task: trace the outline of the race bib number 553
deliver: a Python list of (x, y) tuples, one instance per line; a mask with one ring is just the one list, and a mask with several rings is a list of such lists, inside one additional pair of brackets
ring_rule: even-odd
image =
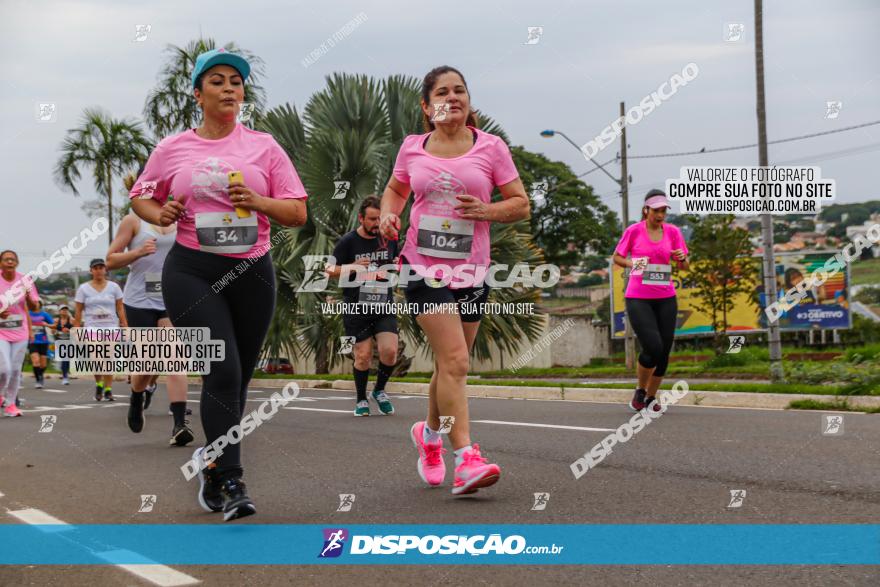
[(642, 274), (642, 285), (665, 286), (670, 285), (671, 275), (671, 265), (659, 264), (648, 264)]

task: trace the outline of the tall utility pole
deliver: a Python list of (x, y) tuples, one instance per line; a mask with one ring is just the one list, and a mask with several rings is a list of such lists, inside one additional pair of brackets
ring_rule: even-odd
[[(622, 230), (625, 231), (629, 224), (628, 203), (628, 180), (627, 157), (627, 144), (625, 118), (625, 105), (623, 101), (620, 102), (620, 116), (625, 123), (621, 126), (621, 177), (620, 182), (622, 205)], [(635, 368), (635, 342), (631, 325), (628, 316), (624, 313), (625, 337), (625, 362), (627, 370)]]
[[(760, 167), (768, 167), (764, 76), (763, 45), (762, 0), (754, 0), (755, 18), (755, 44), (756, 78), (759, 161)], [(772, 214), (762, 214), (763, 261), (764, 289), (767, 305), (777, 300), (777, 295), (774, 252), (773, 247), (774, 243)], [(771, 381), (782, 381), (783, 371), (780, 332), (778, 321), (768, 320), (768, 329), (770, 372)]]

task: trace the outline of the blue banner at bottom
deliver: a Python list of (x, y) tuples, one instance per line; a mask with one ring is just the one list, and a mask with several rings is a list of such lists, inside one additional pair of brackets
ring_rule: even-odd
[(11, 525), (0, 525), (0, 564), (39, 565), (165, 564), (170, 565), (441, 564), (734, 565), (880, 565), (880, 524), (816, 525), (725, 524), (721, 525), (410, 525), (256, 525), (250, 524), (172, 525)]

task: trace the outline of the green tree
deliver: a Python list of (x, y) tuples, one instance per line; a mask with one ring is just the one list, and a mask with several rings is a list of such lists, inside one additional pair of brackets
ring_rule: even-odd
[(608, 269), (609, 265), (609, 261), (608, 257), (597, 255), (586, 256), (582, 265), (584, 271), (590, 271), (598, 269)]
[(790, 224), (783, 222), (774, 222), (774, 243), (777, 244), (785, 243), (789, 242), (794, 231)]
[(586, 274), (588, 275), (583, 275), (578, 279), (577, 284), (578, 287), (587, 287), (601, 284), (605, 281), (599, 275), (593, 274)]
[(724, 339), (728, 326), (727, 315), (732, 310), (735, 298), (741, 294), (747, 294), (752, 304), (755, 284), (759, 274), (759, 264), (753, 259), (749, 231), (732, 226), (733, 215), (709, 215), (700, 217), (691, 217), (690, 222), (693, 229), (690, 239), (689, 248), (691, 261), (687, 279), (695, 285), (696, 307), (705, 312), (711, 317), (714, 335), (713, 345), (717, 353), (723, 353), (726, 348)]
[[(357, 208), (362, 198), (372, 193), (381, 194), (390, 176), (399, 147), (406, 135), (422, 132), (418, 80), (396, 75), (380, 81), (360, 75), (335, 74), (328, 77), (326, 88), (312, 95), (301, 114), (292, 106), (284, 105), (268, 111), (259, 124), (260, 129), (272, 134), (292, 159), (309, 194), (307, 224), (295, 229), (274, 228), (280, 242), (271, 250), (279, 281), (277, 307), (264, 350), (270, 356), (302, 354), (314, 358), (317, 372), (326, 373), (342, 358), (338, 353), (343, 330), (340, 316), (323, 312), (320, 304), (341, 299), (340, 290), (332, 280), (326, 292), (297, 292), (305, 277), (305, 259), (309, 256), (329, 255), (340, 237), (357, 226)], [(536, 339), (540, 332), (540, 316), (489, 315), (483, 321), (474, 351), (478, 358), (486, 358), (494, 346), (514, 353), (524, 341)], [(498, 263), (541, 263), (543, 257), (531, 242), (528, 221), (515, 224), (492, 226), (492, 260)], [(509, 289), (492, 290), (490, 301), (537, 302), (538, 290)], [(421, 345), (424, 336), (410, 315), (400, 315), (400, 328)], [(506, 139), (502, 130), (490, 119), (481, 115), (481, 129)], [(350, 182), (345, 198), (332, 199), (337, 181)], [(405, 212), (402, 216), (404, 232), (407, 225)], [(402, 289), (394, 293), (401, 301)]]
[(96, 107), (84, 110), (82, 125), (68, 131), (61, 147), (62, 154), (54, 169), (55, 180), (64, 188), (71, 190), (75, 196), (79, 195), (77, 184), (84, 169), (91, 168), (95, 189), (104, 197), (109, 223), (108, 242), (112, 242), (115, 211), (113, 200), (114, 178), (122, 176), (145, 161), (153, 145), (143, 132), (139, 123), (135, 121), (114, 119), (106, 112)]
[[(532, 200), (531, 228), (535, 244), (540, 248), (547, 262), (562, 266), (581, 265), (590, 254), (587, 249), (595, 251), (608, 251), (615, 243), (615, 239), (620, 236), (619, 220), (616, 214), (608, 209), (594, 193), (592, 188), (579, 179), (565, 163), (550, 160), (542, 154), (529, 152), (522, 147), (512, 147), (512, 155), (524, 185)], [(534, 189), (542, 183), (547, 194), (540, 194)]]
[[(200, 38), (190, 42), (184, 47), (169, 45), (166, 49), (166, 60), (160, 72), (158, 84), (148, 95), (144, 109), (144, 117), (147, 124), (157, 138), (197, 126), (201, 119), (201, 112), (194, 97), (191, 78), (196, 59), (199, 54), (217, 48), (215, 40), (211, 38)], [(260, 84), (265, 72), (263, 61), (249, 51), (239, 48), (233, 43), (228, 43), (222, 46), (228, 51), (236, 53), (246, 58), (251, 66), (251, 71), (245, 86), (245, 102), (254, 104), (252, 123), (256, 123), (264, 110), (266, 97), (264, 89)]]

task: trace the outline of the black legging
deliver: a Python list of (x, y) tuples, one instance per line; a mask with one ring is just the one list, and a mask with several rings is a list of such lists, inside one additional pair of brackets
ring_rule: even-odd
[[(162, 273), (163, 299), (171, 321), (175, 327), (210, 327), (211, 338), (225, 340), (225, 361), (212, 361), (209, 374), (204, 376), (200, 410), (207, 446), (241, 421), (245, 406), (247, 387), (252, 375), (273, 314), (276, 294), (274, 270), (269, 253), (252, 262), (245, 259), (227, 257), (195, 250), (175, 244), (167, 256)], [(240, 444), (229, 443), (216, 461), (217, 471), (222, 477), (241, 476)]]
[(639, 358), (639, 363), (646, 368), (655, 368), (653, 375), (659, 377), (665, 375), (668, 364), (669, 355), (672, 348), (677, 315), (677, 300), (675, 296), (666, 298), (648, 299), (625, 298), (626, 313), (642, 348)]

